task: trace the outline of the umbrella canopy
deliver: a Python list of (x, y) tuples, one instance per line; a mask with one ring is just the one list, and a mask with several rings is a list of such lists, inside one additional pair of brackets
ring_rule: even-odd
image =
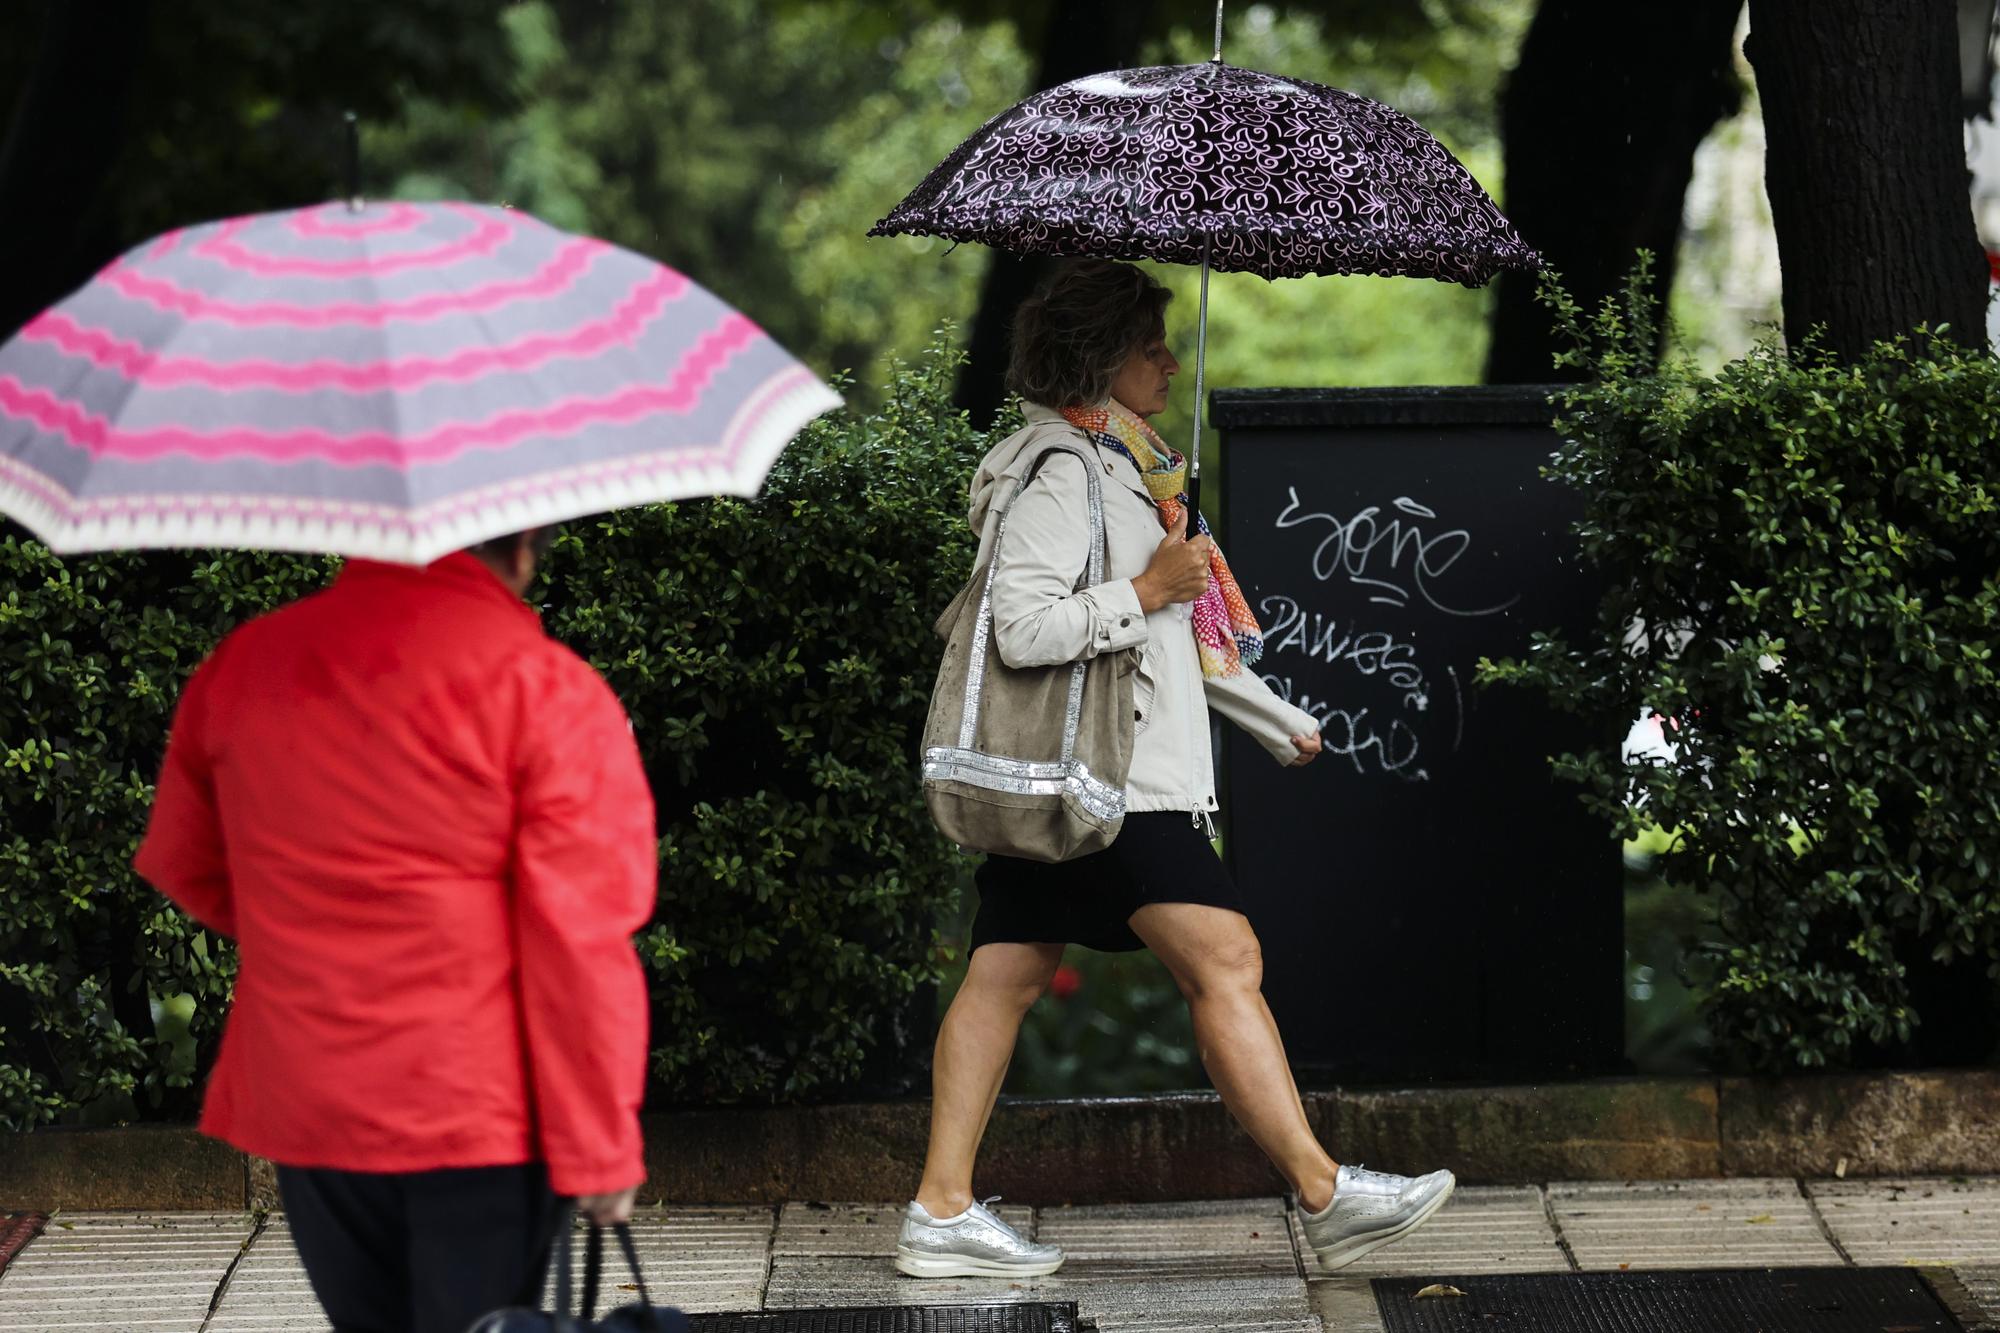
[(599, 240), (566, 234), (517, 211), (463, 203), (338, 205), (238, 218), (174, 232), (134, 249), (0, 347), (0, 507), (60, 552), (179, 545), (322, 551), (417, 563), (494, 536), (624, 505), (713, 494), (753, 495), (785, 443), (840, 398), (750, 321), (678, 272)]
[(954, 151), (869, 234), (927, 234), (1019, 252), (1202, 264), (1274, 278), (1315, 274), (1370, 274), (1423, 277), (1481, 286), (1504, 268), (1537, 268), (1539, 260), (1471, 175), (1439, 142), (1408, 117), (1378, 102), (1323, 85), (1226, 65), (1217, 60), (1200, 64), (1143, 68), (1092, 75), (1037, 94), (995, 117)]

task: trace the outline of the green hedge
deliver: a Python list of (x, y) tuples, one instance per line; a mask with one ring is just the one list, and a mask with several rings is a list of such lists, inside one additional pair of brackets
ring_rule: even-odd
[(1539, 635), (1527, 659), (1483, 666), (1485, 677), (1537, 686), (1559, 704), (1613, 719), (1658, 712), (1678, 750), (1670, 761), (1629, 765), (1613, 754), (1562, 755), (1557, 769), (1585, 784), (1586, 800), (1630, 838), (1649, 825), (1674, 835), (1659, 864), (1666, 878), (1712, 893), (1719, 936), (1697, 955), (1696, 976), (1720, 1057), (1732, 1067), (1779, 1071), (1805, 1066), (1990, 1058), (1994, 1054), (2000, 951), (2000, 704), (1994, 652), (2000, 602), (2000, 361), (1919, 332), (1846, 364), (1813, 349), (1762, 348), (1709, 376), (1683, 358), (1654, 366), (1656, 312), (1643, 296), (1643, 270), (1627, 294), (1587, 319), (1557, 290), (1548, 297), (1594, 382), (1562, 396), (1561, 445), (1549, 474), (1585, 496), (1581, 551), (1610, 581), (1593, 639), (1579, 644)]
[[(652, 979), (655, 1099), (805, 1099), (902, 1087), (928, 1053), (930, 988), (939, 974), (936, 922), (962, 878), (961, 859), (933, 833), (921, 805), (914, 758), (939, 648), (930, 623), (968, 573), (973, 545), (964, 521), (965, 479), (988, 441), (948, 406), (956, 357), (940, 350), (897, 374), (874, 415), (832, 414), (808, 429), (786, 453), (757, 502), (718, 500), (634, 509), (567, 527), (534, 594), (549, 628), (605, 673), (633, 715), (661, 816), (662, 870), (659, 915), (639, 943)], [(240, 554), (57, 558), (13, 529), (0, 542), (0, 1124), (190, 1116), (230, 992), (232, 953), (153, 894), (129, 872), (177, 689), (229, 627), (322, 584), (334, 561)]]

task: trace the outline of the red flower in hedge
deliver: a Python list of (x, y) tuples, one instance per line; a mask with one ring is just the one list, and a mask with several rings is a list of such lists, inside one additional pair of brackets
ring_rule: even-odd
[(2000, 283), (2000, 252), (1989, 248), (1985, 253), (1989, 264), (1990, 280), (1994, 283)]
[(1063, 965), (1057, 968), (1050, 982), (1049, 990), (1057, 999), (1068, 1000), (1082, 988), (1083, 980), (1080, 971), (1073, 966)]

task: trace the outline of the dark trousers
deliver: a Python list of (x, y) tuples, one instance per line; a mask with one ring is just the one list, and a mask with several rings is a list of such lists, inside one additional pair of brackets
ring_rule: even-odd
[(463, 1333), (480, 1315), (505, 1306), (538, 1307), (551, 1241), (561, 1214), (542, 1165), (530, 1164), (389, 1174), (278, 1167), (278, 1183), (292, 1237), (316, 1295), (337, 1333)]

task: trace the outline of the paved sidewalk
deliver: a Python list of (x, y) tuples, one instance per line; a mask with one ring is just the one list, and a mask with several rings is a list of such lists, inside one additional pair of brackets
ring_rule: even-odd
[[(657, 1297), (692, 1311), (900, 1303), (953, 1303), (1035, 1298), (1073, 1300), (1105, 1331), (1226, 1330), (1237, 1333), (1381, 1333), (1367, 1280), (1375, 1276), (1547, 1271), (1858, 1264), (1925, 1265), (1969, 1329), (2000, 1330), (2000, 1177), (1972, 1180), (1853, 1181), (1723, 1180), (1464, 1188), (1426, 1229), (1338, 1274), (1322, 1276), (1282, 1200), (1030, 1209), (1002, 1204), (999, 1212), (1038, 1238), (1065, 1246), (1071, 1261), (1054, 1277), (1024, 1281), (914, 1281), (896, 1276), (888, 1260), (899, 1212), (894, 1205), (794, 1203), (771, 1207), (646, 1209), (635, 1227), (641, 1259)], [(136, 1329), (154, 1333), (267, 1333), (324, 1329), (281, 1216), (79, 1214), (60, 1216), (0, 1274), (0, 1332)], [(620, 1263), (611, 1281), (628, 1281)]]

